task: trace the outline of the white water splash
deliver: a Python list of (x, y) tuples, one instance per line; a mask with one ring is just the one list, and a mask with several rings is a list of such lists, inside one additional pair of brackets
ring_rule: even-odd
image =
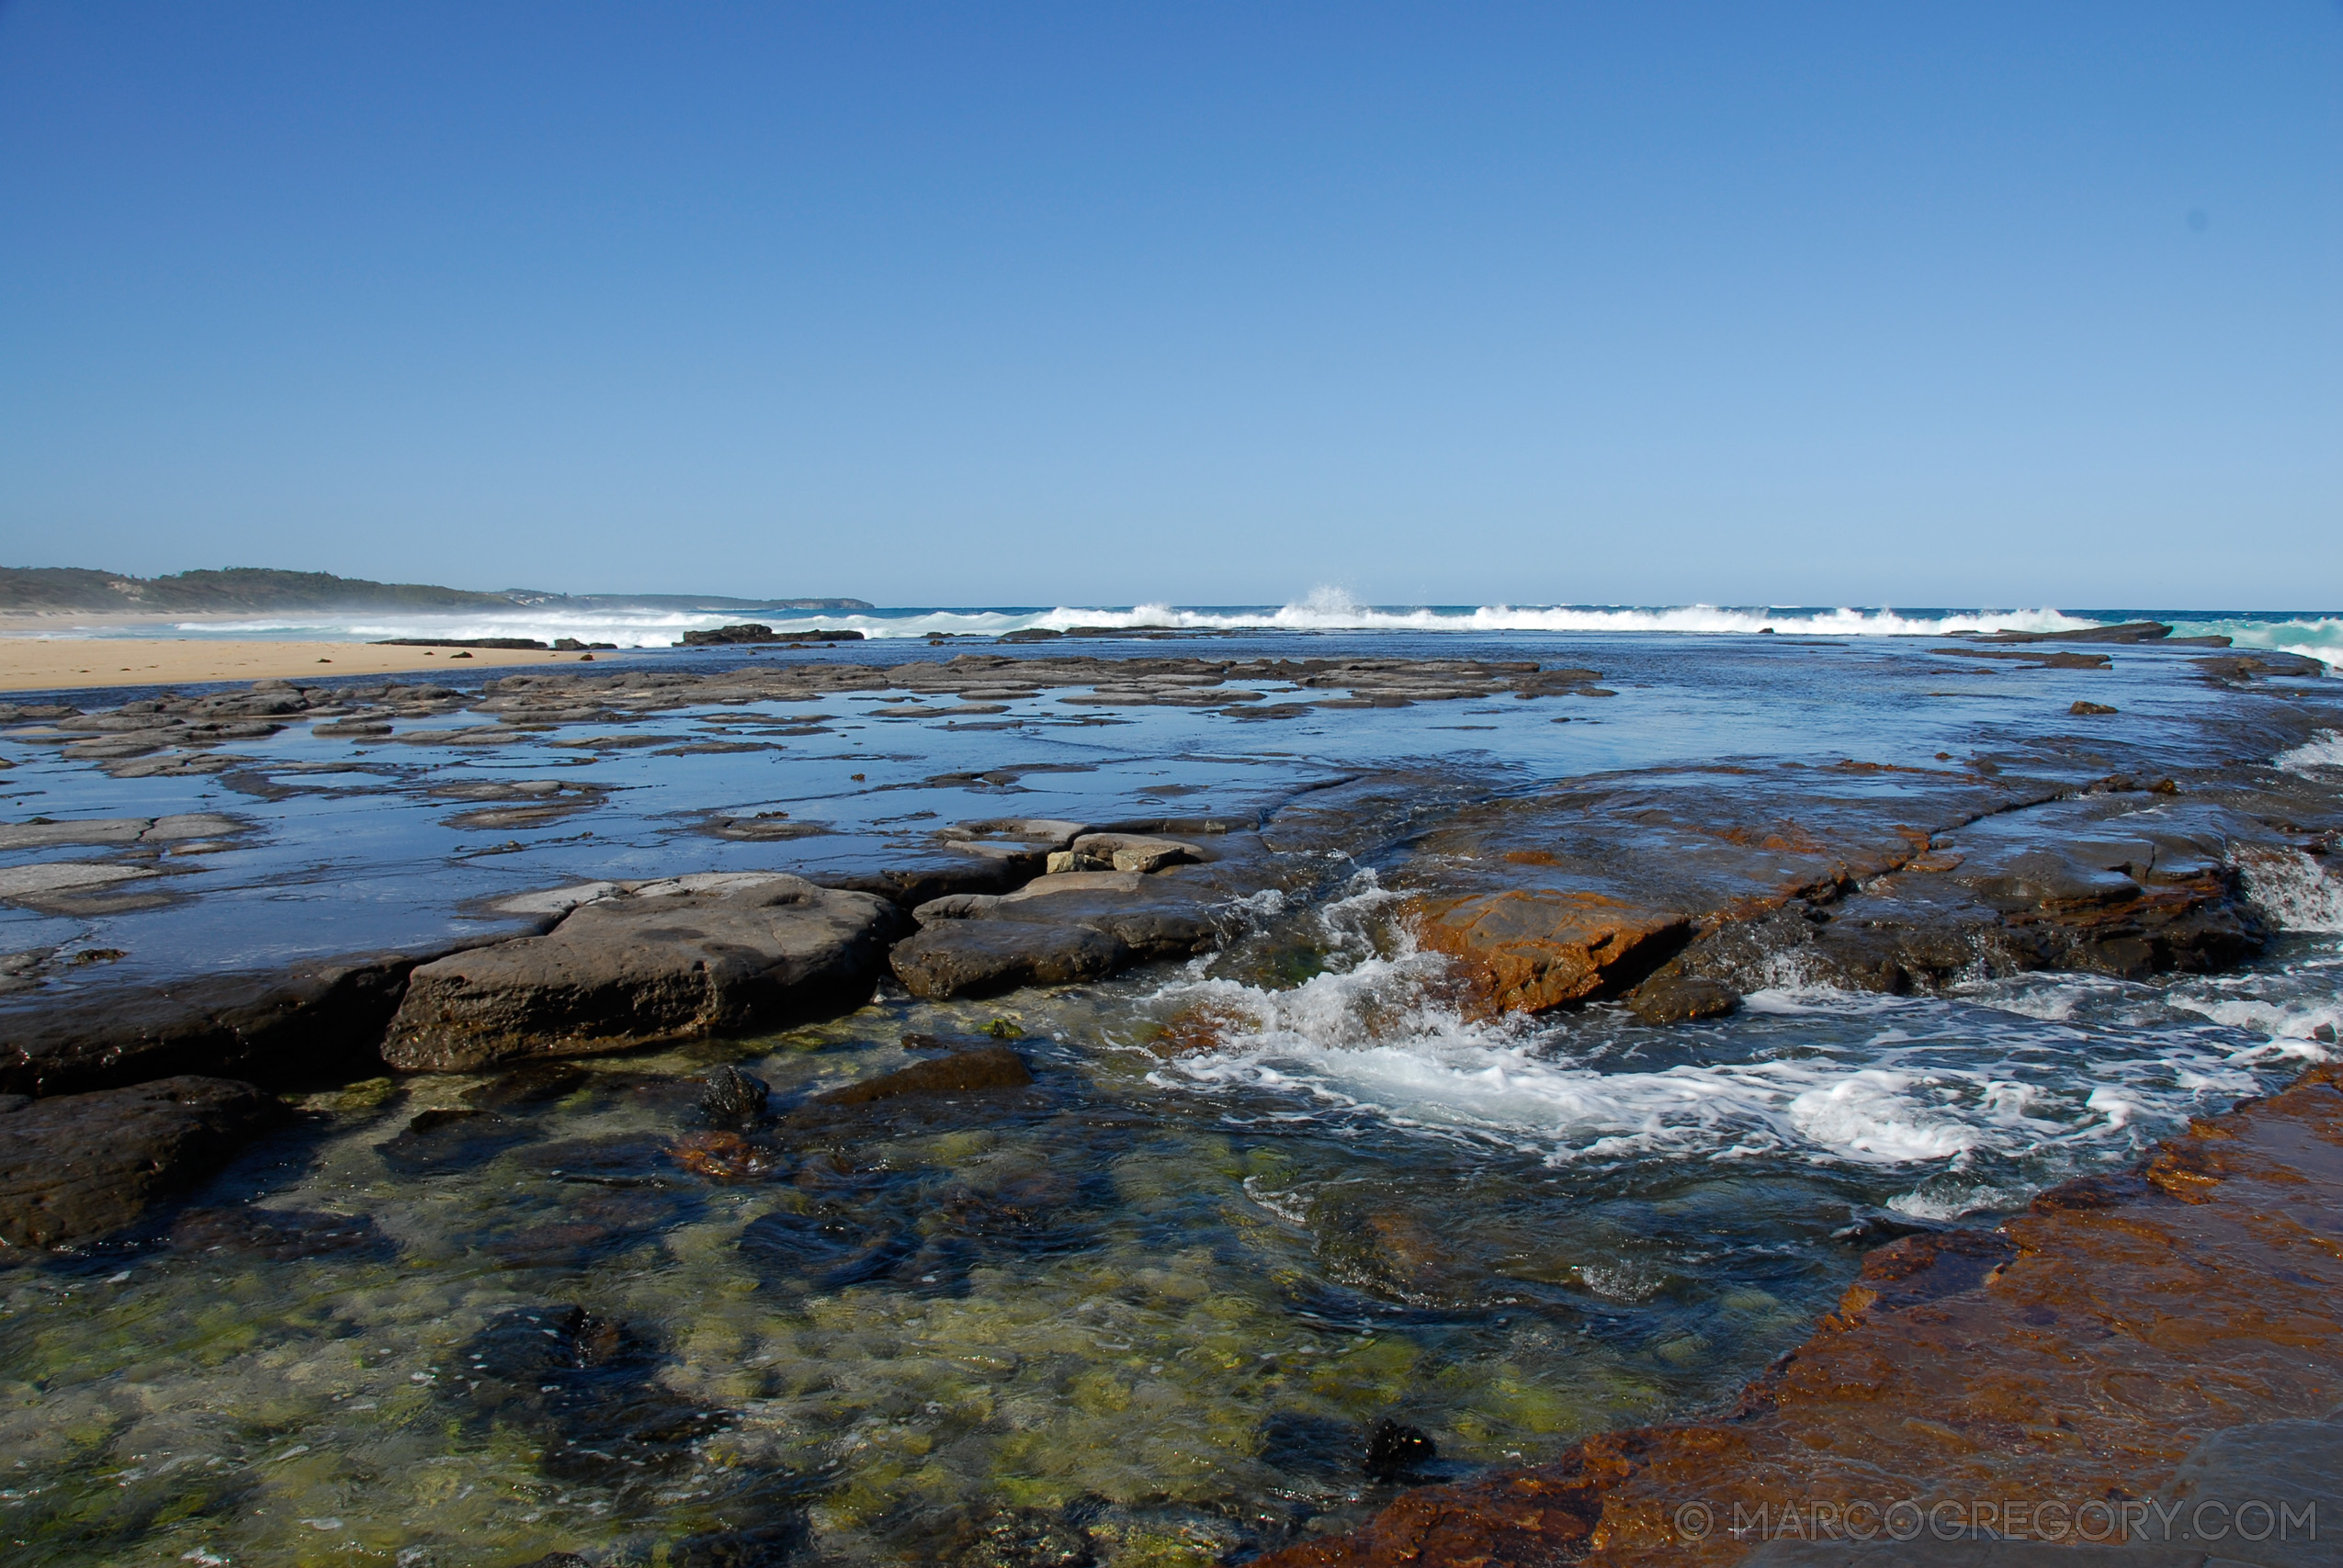
[(2269, 920), (2281, 930), (2308, 932), (2343, 932), (2343, 885), (2327, 874), (2319, 860), (2301, 851), (2256, 852), (2239, 858), (2239, 869), (2249, 902)]
[(2207, 619), (2175, 618), (2172, 623), (2177, 637), (2227, 636), (2238, 649), (2270, 650), (2319, 660), (2332, 668), (2343, 663), (2343, 616), (2308, 615), (2289, 619), (2260, 617), (2225, 617)]
[(2273, 760), (2275, 765), (2282, 771), (2313, 777), (2326, 772), (2343, 772), (2343, 733), (2329, 729), (2318, 731), (2310, 741), (2278, 754)]
[[(1878, 1031), (1862, 1046), (1860, 1065), (1805, 1052), (1750, 1061), (1647, 1070), (1602, 1070), (1572, 1056), (1556, 1026), (1520, 1017), (1473, 1019), (1443, 998), (1447, 962), (1401, 938), (1391, 951), (1375, 952), (1364, 935), (1365, 915), (1386, 895), (1363, 874), (1354, 894), (1322, 911), (1319, 923), (1335, 950), (1330, 969), (1292, 988), (1264, 988), (1225, 978), (1190, 977), (1164, 987), (1149, 1001), (1159, 1014), (1209, 1017), (1219, 1024), (1213, 1047), (1167, 1062), (1149, 1076), (1163, 1087), (1296, 1098), (1315, 1109), (1373, 1113), (1395, 1125), (1537, 1152), (1555, 1164), (1658, 1155), (1732, 1158), (1794, 1150), (1828, 1162), (1881, 1166), (1954, 1162), (1987, 1147), (2010, 1153), (2061, 1139), (2091, 1138), (2121, 1128), (2120, 1119), (2068, 1114), (2065, 1122), (2036, 1113), (2037, 1090), (1994, 1072), (1946, 1065), (1896, 1029)], [(1753, 998), (1760, 1009), (1783, 1014), (1831, 1012), (1841, 1023), (1914, 1003), (1816, 992)]]

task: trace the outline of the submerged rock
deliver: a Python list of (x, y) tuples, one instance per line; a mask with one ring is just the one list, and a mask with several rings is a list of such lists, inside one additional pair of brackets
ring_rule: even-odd
[(190, 1210), (179, 1216), (171, 1228), (169, 1241), (175, 1250), (199, 1253), (221, 1252), (281, 1261), (323, 1257), (344, 1257), (380, 1259), (393, 1256), (396, 1249), (367, 1216), (249, 1206)]
[(375, 1146), (387, 1166), (402, 1175), (421, 1178), (469, 1171), (537, 1135), (530, 1124), (480, 1109), (438, 1109), (421, 1111), (398, 1135)]
[(739, 1244), (741, 1251), (766, 1270), (802, 1279), (813, 1289), (830, 1292), (891, 1274), (918, 1250), (917, 1234), (882, 1215), (870, 1217), (836, 1205), (823, 1204), (803, 1211), (779, 1211), (761, 1217), (744, 1228)]
[(890, 905), (871, 895), (822, 889), (799, 877), (777, 874), (647, 885), (582, 903), (550, 932), (457, 955), (415, 969), (382, 1049), (383, 1060), (409, 1071), (463, 1071), (518, 1057), (575, 1055), (742, 1031), (852, 1009), (870, 996), (899, 917)]
[(215, 1078), (178, 1076), (131, 1088), (23, 1101), (0, 1111), (0, 1244), (17, 1248), (45, 1248), (102, 1236), (132, 1224), (158, 1198), (187, 1188), (213, 1173), (255, 1135), (283, 1122), (289, 1114), (279, 1103), (251, 1084)]
[(568, 1303), (511, 1309), (497, 1315), (458, 1348), (432, 1393), (473, 1430), (516, 1427), (545, 1442), (542, 1464), (555, 1477), (590, 1478), (640, 1470), (664, 1471), (694, 1461), (694, 1441), (723, 1427), (727, 1416), (667, 1393), (656, 1381), (663, 1358), (627, 1325)]
[(1022, 1056), (1004, 1046), (997, 1045), (954, 1052), (816, 1096), (815, 1104), (843, 1107), (866, 1105), (911, 1095), (976, 1091), (1021, 1087), (1033, 1083), (1032, 1073)]
[(1361, 1464), (1365, 1473), (1378, 1482), (1390, 1482), (1421, 1467), (1438, 1457), (1436, 1444), (1421, 1429), (1387, 1416), (1379, 1420), (1369, 1433)]
[(764, 1080), (727, 1063), (707, 1072), (699, 1105), (704, 1115), (717, 1127), (733, 1127), (753, 1124), (765, 1117), (770, 1087)]

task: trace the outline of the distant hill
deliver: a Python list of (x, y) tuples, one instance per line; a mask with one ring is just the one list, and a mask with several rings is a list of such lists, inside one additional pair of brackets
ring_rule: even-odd
[(319, 573), (255, 568), (196, 570), (148, 579), (89, 569), (0, 569), (0, 611), (233, 613), (370, 608), (453, 612), (572, 604), (611, 606), (641, 603), (677, 607), (800, 609), (810, 611), (869, 609), (870, 604), (849, 598), (769, 600), (670, 595), (611, 595), (572, 596), (519, 589), (485, 592), (420, 584), (386, 583)]

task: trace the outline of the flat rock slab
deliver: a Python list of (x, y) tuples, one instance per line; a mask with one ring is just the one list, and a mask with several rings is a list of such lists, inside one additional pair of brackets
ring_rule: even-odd
[(74, 861), (36, 863), (0, 869), (0, 900), (38, 903), (52, 896), (85, 892), (157, 874), (162, 867), (151, 864), (127, 864), (107, 862)]
[(580, 904), (549, 932), (460, 953), (416, 968), (381, 1049), (392, 1067), (420, 1071), (469, 1071), (513, 1058), (594, 1054), (769, 1026), (852, 1009), (869, 998), (901, 918), (892, 904), (874, 895), (822, 888), (795, 875), (767, 874), (646, 885)]
[(212, 1077), (175, 1077), (130, 1088), (37, 1100), (0, 1112), (0, 1242), (11, 1248), (48, 1248), (108, 1235), (135, 1222), (155, 1199), (191, 1185), (215, 1170), (254, 1136), (286, 1119), (284, 1107), (251, 1084)]
[(53, 1095), (110, 1088), (180, 1073), (229, 1074), (279, 1088), (335, 1082), (380, 1071), (376, 1047), (395, 1010), (408, 970), (438, 953), (362, 954), (264, 974), (216, 976), (120, 989), (65, 1000), (28, 998), (0, 1011), (0, 1091)]

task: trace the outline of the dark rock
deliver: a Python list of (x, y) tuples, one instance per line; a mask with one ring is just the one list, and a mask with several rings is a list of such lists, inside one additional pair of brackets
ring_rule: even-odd
[(2111, 716), (2120, 711), (2114, 706), (2077, 699), (2069, 708), (2070, 715), (2080, 716)]
[(1004, 1046), (996, 1045), (956, 1052), (949, 1055), (930, 1059), (817, 1096), (814, 1103), (831, 1106), (861, 1106), (910, 1095), (978, 1091), (1027, 1086), (1034, 1080), (1024, 1057)]
[(1392, 1482), (1432, 1461), (1437, 1455), (1436, 1444), (1421, 1429), (1387, 1416), (1378, 1421), (1368, 1436), (1361, 1465), (1366, 1474), (1377, 1482)]
[(2318, 660), (2289, 654), (2264, 651), (2252, 654), (2202, 659), (2193, 661), (2214, 682), (2245, 683), (2258, 676), (2277, 676), (2292, 678), (2315, 678), (2324, 674), (2324, 665)]
[(2332, 1022), (2321, 1022), (2311, 1031), (2310, 1038), (2321, 1043), (2333, 1044), (2337, 1043), (2337, 1027)]
[(732, 1127), (752, 1124), (764, 1119), (771, 1087), (764, 1080), (726, 1063), (709, 1071), (704, 1077), (706, 1088), (700, 1101), (702, 1112), (717, 1126)]
[(379, 1071), (378, 1044), (399, 1003), (407, 975), (424, 957), (368, 955), (298, 965), (289, 972), (195, 978), (155, 987), (118, 989), (90, 998), (0, 1010), (0, 1089), (46, 1095), (130, 1083), (188, 1071), (229, 1074), (273, 1087), (311, 1087), (342, 1082)]
[(1331, 1278), (1377, 1294), (1420, 1305), (1437, 1304), (1455, 1289), (1459, 1269), (1451, 1250), (1423, 1217), (1366, 1191), (1337, 1188), (1313, 1203), (1309, 1216), (1319, 1260)]
[(542, 640), (518, 637), (486, 637), (468, 639), (399, 638), (377, 640), (375, 646), (477, 649), (514, 650), (550, 650), (549, 645)]
[(909, 911), (938, 898), (967, 894), (1002, 894), (1014, 889), (1042, 869), (1043, 854), (1035, 852), (1016, 858), (989, 859), (944, 850), (906, 856), (887, 867), (870, 872), (817, 873), (810, 878), (822, 886), (877, 895)]
[(1849, 1224), (1830, 1233), (1832, 1240), (1873, 1247), (1910, 1235), (1932, 1233), (1944, 1227), (1905, 1218), (1890, 1210), (1871, 1210), (1854, 1213)]
[(216, 1170), (254, 1137), (287, 1119), (283, 1106), (251, 1084), (210, 1077), (175, 1077), (135, 1087), (37, 1100), (0, 1113), (0, 1243), (11, 1247), (44, 1248), (104, 1235), (133, 1223), (155, 1199), (192, 1186)]
[(1107, 976), (1133, 964), (1208, 951), (1220, 941), (1206, 901), (1213, 888), (1173, 876), (1108, 871), (1056, 874), (1037, 879), (1011, 896), (945, 898), (918, 908), (922, 931), (895, 947), (889, 961), (902, 984), (922, 998), (992, 994), (1024, 985), (1064, 984)]
[(1080, 925), (1000, 921), (956, 920), (934, 923), (897, 945), (889, 957), (895, 975), (914, 996), (925, 998), (990, 995), (1028, 985), (1060, 985), (1108, 976), (1130, 963), (1130, 950), (1113, 937)]
[(792, 875), (648, 885), (579, 906), (549, 933), (487, 947), (416, 968), (382, 1049), (384, 1061), (408, 1070), (461, 1071), (515, 1057), (575, 1055), (730, 1032), (852, 1009), (869, 998), (900, 917), (891, 906), (869, 895), (825, 890)]
[(1729, 986), (1715, 980), (1693, 976), (1660, 974), (1643, 983), (1627, 996), (1627, 1004), (1638, 1019), (1648, 1024), (1660, 1025), (1726, 1016), (1738, 1009), (1741, 995)]
[(2072, 643), (2127, 644), (2161, 641), (2169, 637), (2173, 626), (2151, 621), (2139, 621), (2050, 632), (2002, 631), (1977, 635), (1974, 640), (1983, 644), (2021, 644), (2049, 642)]
[(777, 633), (767, 625), (745, 622), (708, 630), (687, 631), (676, 646), (696, 647), (863, 641), (866, 634), (853, 629), (819, 629)]

